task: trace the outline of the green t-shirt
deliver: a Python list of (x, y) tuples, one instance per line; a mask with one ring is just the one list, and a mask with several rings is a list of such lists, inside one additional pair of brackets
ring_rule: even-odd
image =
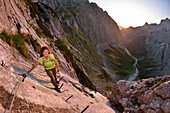
[[(46, 60), (44, 56), (39, 58), (38, 60), (39, 62), (43, 62), (43, 63), (45, 67), (46, 70), (49, 70), (54, 68), (55, 66), (55, 62), (53, 60), (56, 58), (51, 54), (48, 55), (48, 60)], [(51, 60), (50, 61), (50, 59), (51, 59)], [(44, 60), (45, 61), (43, 61), (43, 60)]]

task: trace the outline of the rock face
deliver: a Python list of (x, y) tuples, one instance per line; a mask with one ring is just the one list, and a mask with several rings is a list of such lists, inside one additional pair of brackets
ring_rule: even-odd
[[(77, 9), (81, 15), (76, 16), (76, 20), (78, 24), (83, 31), (90, 39), (91, 43), (95, 46), (100, 47), (100, 45), (106, 45), (102, 48), (107, 49), (108, 47), (108, 45), (114, 43), (114, 44), (117, 43), (118, 45), (121, 44), (121, 41), (123, 38), (121, 33), (116, 22), (105, 12), (94, 3), (82, 2), (77, 8)], [(99, 50), (101, 49), (99, 48), (98, 48)]]
[[(106, 106), (107, 99), (99, 93), (97, 91), (96, 93), (81, 85), (76, 78), (72, 77), (71, 76), (68, 72), (63, 69), (61, 65), (60, 64), (61, 71), (59, 76), (58, 74), (58, 80), (62, 76), (64, 77), (60, 83), (60, 86), (63, 82), (64, 86), (61, 89), (62, 93), (59, 93), (54, 90), (54, 86), (51, 84), (50, 79), (46, 74), (42, 65), (40, 65), (36, 68), (29, 74), (27, 76), (24, 82), (18, 81), (22, 77), (19, 74), (27, 73), (25, 72), (29, 69), (28, 68), (32, 67), (31, 62), (25, 59), (16, 49), (12, 48), (0, 39), (0, 61), (4, 60), (2, 61), (6, 64), (4, 65), (0, 65), (0, 112), (4, 112), (4, 111), (8, 112), (10, 108), (12, 99), (15, 93), (16, 97), (13, 103), (12, 110), (12, 112), (47, 112), (66, 113), (66, 112), (70, 113), (74, 112), (75, 113), (81, 112), (86, 106), (90, 106), (89, 107), (86, 111), (87, 112), (95, 112), (104, 113), (102, 112), (110, 113), (114, 113), (114, 112), (110, 107)], [(66, 62), (63, 56), (61, 54), (61, 58), (66, 64)], [(72, 96), (73, 97), (66, 102), (65, 100), (69, 97)], [(60, 56), (60, 53), (57, 54)], [(102, 109), (99, 108), (102, 106)]]
[[(167, 17), (166, 19), (161, 21), (160, 24), (147, 24), (147, 23), (143, 26), (135, 28), (131, 28), (133, 27), (123, 30), (122, 32), (125, 37), (126, 42), (125, 43), (126, 46), (133, 55), (142, 57), (142, 55), (144, 59), (151, 58), (155, 59), (158, 65), (155, 68), (154, 66), (150, 67), (145, 67), (147, 71), (148, 70), (153, 72), (147, 74), (148, 77), (154, 76), (163, 75), (167, 74), (170, 70), (169, 69), (170, 64), (169, 59), (169, 53), (170, 45), (169, 47), (170, 33), (170, 21)], [(148, 63), (149, 65), (149, 62)], [(153, 70), (155, 71), (152, 71)]]
[[(107, 12), (102, 9), (95, 3), (89, 3), (89, 1), (87, 0), (79, 0), (79, 4), (77, 5), (75, 4), (75, 0), (64, 0), (66, 1), (61, 0), (61, 3), (64, 3), (63, 2), (67, 4), (69, 3), (69, 5), (64, 6), (67, 8), (71, 8), (75, 7), (75, 9), (77, 12), (78, 13), (74, 16), (76, 21), (76, 22), (82, 31), (88, 39), (94, 48), (95, 47), (99, 55), (101, 56), (105, 66), (109, 71), (110, 69), (109, 65), (110, 63), (108, 62), (111, 62), (105, 55), (104, 51), (108, 49), (110, 49), (112, 50), (110, 46), (115, 47), (117, 50), (117, 47), (122, 47), (123, 45), (123, 37), (119, 29), (117, 24), (107, 13)], [(109, 75), (113, 75), (115, 73), (111, 72), (113, 73)]]
[(23, 6), (27, 5), (23, 2), (22, 3), (17, 0), (16, 1), (12, 0), (1, 0), (0, 3), (1, 4), (0, 7), (1, 18), (0, 19), (0, 26), (1, 24), (0, 31), (1, 31), (5, 30), (9, 32), (7, 33), (10, 33), (14, 34), (18, 32), (17, 28), (17, 24), (19, 23), (21, 27), (20, 31), (21, 33), (34, 35), (34, 37), (38, 38), (36, 33), (35, 32), (31, 27), (28, 22), (29, 19), (30, 21), (30, 23), (34, 21), (31, 21), (30, 13), (28, 8)]
[(128, 81), (121, 80), (116, 83), (113, 87), (112, 91), (108, 96), (108, 97), (112, 102), (115, 105), (120, 108), (122, 108), (122, 111), (126, 112), (141, 113), (169, 113), (170, 111), (170, 99), (169, 101), (170, 95), (170, 75), (165, 75), (165, 76), (154, 78), (144, 79), (137, 81), (132, 82)]

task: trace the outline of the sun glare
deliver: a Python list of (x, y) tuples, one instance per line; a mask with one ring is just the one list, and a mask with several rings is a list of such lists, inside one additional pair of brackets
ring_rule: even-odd
[[(127, 28), (127, 27), (131, 26), (142, 25), (147, 21), (149, 17), (154, 16), (152, 15), (153, 13), (149, 11), (152, 11), (148, 9), (143, 6), (140, 6), (140, 5), (133, 2), (124, 2), (126, 1), (122, 2), (121, 1), (117, 3), (116, 8), (115, 6), (110, 8), (109, 14), (112, 15), (113, 18), (117, 23), (118, 24)], [(120, 9), (118, 10), (115, 9)]]
[(154, 10), (150, 7), (144, 6), (144, 4), (140, 4), (134, 1), (135, 0), (130, 1), (124, 0), (106, 0), (102, 2), (99, 0), (97, 4), (101, 7), (108, 12), (108, 13), (116, 22), (119, 26), (123, 26), (125, 28), (132, 26), (133, 27), (144, 25), (146, 22), (151, 23), (158, 23), (158, 21), (156, 21), (158, 14), (155, 13), (159, 13), (158, 12)]

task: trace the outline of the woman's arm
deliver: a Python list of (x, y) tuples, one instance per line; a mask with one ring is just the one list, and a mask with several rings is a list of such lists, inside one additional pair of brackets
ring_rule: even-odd
[(39, 63), (39, 61), (37, 61), (34, 65), (28, 72), (30, 73)]
[(60, 70), (56, 59), (54, 57), (53, 61), (55, 62), (57, 68), (57, 72), (61, 71)]

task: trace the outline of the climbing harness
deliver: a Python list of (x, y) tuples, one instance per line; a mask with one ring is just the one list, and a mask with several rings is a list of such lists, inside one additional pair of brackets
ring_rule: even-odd
[(42, 59), (44, 64), (45, 63), (53, 61), (52, 60), (50, 56), (48, 54), (48, 57), (49, 61), (45, 60), (44, 56)]
[[(45, 69), (46, 67), (47, 69), (46, 65), (45, 67), (45, 63), (49, 62), (53, 62), (53, 61), (50, 56), (49, 54), (48, 57), (49, 61), (44, 58), (45, 57), (42, 58)], [(49, 68), (53, 67), (55, 65), (51, 65), (53, 66), (48, 67)]]

